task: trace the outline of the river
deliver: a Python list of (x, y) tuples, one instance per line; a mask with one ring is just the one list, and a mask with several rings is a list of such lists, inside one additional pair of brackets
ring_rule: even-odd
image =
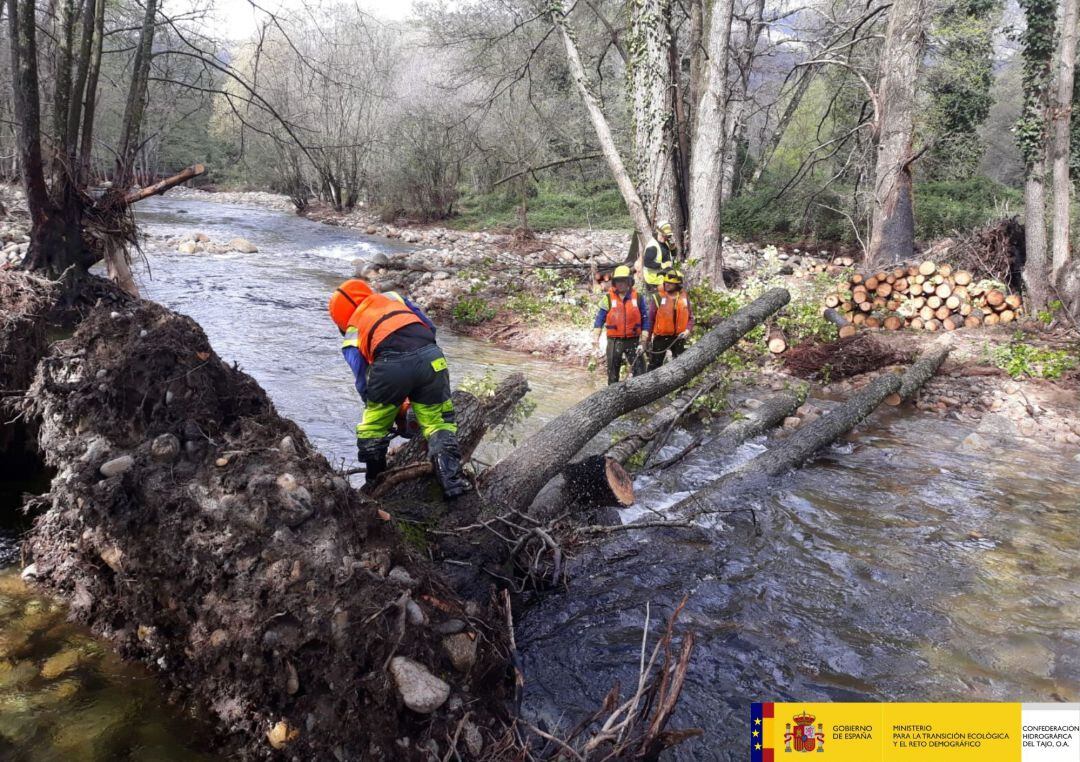
[[(971, 453), (962, 444), (970, 428), (907, 410), (889, 409), (841, 446), (750, 499), (759, 531), (743, 520), (685, 539), (645, 531), (628, 534), (607, 546), (563, 594), (550, 594), (518, 614), (518, 642), (526, 673), (525, 711), (549, 727), (570, 724), (595, 708), (616, 678), (626, 687), (636, 681), (636, 664), (647, 603), (654, 633), (684, 594), (691, 594), (683, 620), (699, 637), (684, 697), (672, 727), (700, 726), (706, 732), (674, 755), (683, 760), (745, 759), (749, 702), (757, 700), (1080, 700), (1080, 490), (1069, 454), (1049, 446)], [(258, 255), (148, 254), (151, 278), (139, 268), (144, 294), (199, 321), (222, 358), (236, 362), (264, 386), (281, 412), (297, 421), (331, 461), (349, 463), (355, 458), (351, 430), (360, 409), (324, 308), (328, 292), (352, 270), (350, 262), (386, 247), (388, 243), (277, 212), (165, 197), (140, 204), (140, 222), (152, 233), (205, 232), (216, 241), (243, 235), (260, 246)], [(78, 628), (55, 636), (31, 615), (50, 604), (25, 593), (10, 574), (0, 579), (0, 644), (33, 626), (35, 674), (9, 688), (0, 665), (0, 714), (12, 695), (22, 697), (18, 717), (0, 725), (0, 737), (18, 730), (25, 760), (56, 759), (58, 739), (76, 710), (97, 705), (110, 720), (96, 744), (102, 759), (145, 759), (142, 726), (153, 725), (156, 746), (181, 759), (195, 752), (191, 721), (149, 692), (132, 699), (131, 684), (154, 684), (144, 672), (102, 656), (80, 662), (78, 691), (42, 707), (57, 691), (40, 670), (74, 638), (83, 651), (98, 652)], [(453, 379), (522, 370), (529, 379), (536, 410), (516, 434), (525, 434), (594, 389), (599, 380), (584, 371), (498, 349), (442, 331)], [(628, 515), (662, 509), (763, 446), (752, 442), (733, 457), (719, 458), (706, 444), (676, 470), (638, 481), (639, 503)], [(496, 443), (480, 455), (490, 461), (508, 446)]]

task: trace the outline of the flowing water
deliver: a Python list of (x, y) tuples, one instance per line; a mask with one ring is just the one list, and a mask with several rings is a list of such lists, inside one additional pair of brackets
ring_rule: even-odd
[[(255, 242), (259, 254), (189, 255), (162, 252), (158, 241), (149, 241), (147, 262), (137, 268), (142, 294), (195, 319), (204, 329), (218, 354), (255, 377), (271, 396), (281, 413), (297, 421), (331, 462), (353, 465), (355, 458), (354, 426), (362, 409), (348, 369), (339, 352), (340, 336), (326, 315), (326, 302), (334, 287), (353, 272), (352, 260), (395, 248), (390, 243), (278, 212), (188, 200), (154, 198), (139, 204), (140, 223), (152, 236), (202, 232), (221, 243), (239, 235)], [(197, 739), (208, 735), (164, 700), (148, 671), (123, 663), (82, 629), (63, 623), (63, 609), (29, 592), (12, 569), (0, 576), (0, 760), (200, 760)], [(520, 370), (529, 378), (534, 413), (518, 427), (482, 447), (476, 456), (490, 462), (508, 449), (512, 437), (524, 436), (592, 390), (597, 382), (587, 372), (496, 348), (440, 330), (439, 341), (447, 355), (454, 386), (467, 377), (498, 379)], [(44, 492), (48, 483), (36, 480), (0, 484), (0, 516), (10, 515), (22, 492)], [(0, 528), (0, 567), (18, 562), (18, 535), (27, 525), (17, 519)], [(78, 655), (77, 664), (62, 672), (54, 665)]]
[[(631, 532), (605, 545), (563, 594), (552, 594), (520, 614), (518, 643), (527, 676), (525, 709), (548, 726), (571, 724), (595, 708), (616, 678), (626, 687), (634, 682), (647, 604), (654, 634), (684, 594), (691, 594), (682, 621), (699, 637), (684, 696), (672, 726), (701, 726), (706, 735), (679, 749), (680, 759), (745, 759), (749, 701), (762, 700), (1080, 700), (1080, 489), (1069, 454), (1051, 447), (972, 452), (962, 444), (970, 429), (913, 412), (889, 410), (846, 443), (738, 507), (754, 509), (757, 529), (740, 513), (719, 529), (679, 534)], [(332, 461), (350, 463), (354, 457), (351, 431), (360, 407), (324, 308), (327, 292), (352, 270), (350, 261), (387, 247), (387, 243), (276, 212), (165, 197), (140, 204), (141, 222), (154, 234), (203, 231), (216, 241), (244, 235), (260, 247), (258, 255), (149, 254), (152, 279), (142, 274), (144, 294), (197, 319), (222, 357), (238, 363), (267, 389), (282, 414), (294, 418)], [(54, 605), (30, 595), (11, 574), (0, 577), (0, 738), (21, 739), (26, 760), (64, 759), (68, 725), (102, 731), (92, 741), (100, 759), (193, 758), (191, 721), (159, 700), (146, 673), (112, 658), (77, 628), (58, 625)], [(511, 353), (441, 332), (454, 379), (523, 370), (530, 380), (537, 409), (518, 434), (527, 433), (592, 390), (598, 382), (585, 372)], [(704, 448), (660, 478), (638, 479), (639, 504), (625, 518), (662, 509), (762, 447), (753, 442), (731, 457)], [(15, 663), (1, 649), (19, 638), (34, 645)], [(55, 675), (57, 656), (73, 650), (82, 655), (71, 669)], [(502, 442), (480, 455), (489, 461), (508, 447)]]
[[(704, 736), (679, 748), (677, 758), (688, 760), (746, 760), (750, 701), (1080, 701), (1080, 487), (1071, 453), (1018, 443), (995, 452), (969, 451), (964, 441), (970, 429), (915, 413), (887, 411), (824, 457), (732, 507), (754, 509), (756, 528), (746, 512), (732, 514), (724, 530), (693, 532), (692, 540), (645, 530), (606, 545), (565, 595), (552, 595), (520, 620), (518, 640), (528, 681), (526, 706), (551, 726), (596, 709), (615, 680), (634, 686), (647, 604), (655, 636), (684, 593), (690, 596), (681, 621), (697, 635), (697, 646), (675, 726), (704, 728)], [(665, 507), (762, 448), (750, 443), (732, 458), (711, 457), (708, 449), (662, 480), (638, 479), (640, 506), (626, 511), (628, 518)]]

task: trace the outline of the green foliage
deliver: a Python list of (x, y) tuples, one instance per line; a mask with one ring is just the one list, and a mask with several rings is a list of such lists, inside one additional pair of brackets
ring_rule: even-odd
[(453, 318), (457, 321), (469, 325), (478, 325), (494, 318), (496, 314), (495, 310), (486, 299), (476, 296), (459, 297), (452, 309)]
[(1026, 23), (1024, 30), (1018, 36), (1022, 49), (1023, 63), (1023, 108), (1015, 129), (1017, 144), (1028, 167), (1039, 161), (1044, 153), (1044, 139), (1047, 127), (1047, 106), (1052, 77), (1052, 65), (1055, 46), (1056, 0), (1018, 0), (1025, 13)]
[[(489, 441), (505, 441), (513, 445), (517, 442), (514, 430), (517, 426), (532, 415), (536, 408), (536, 403), (527, 395), (518, 401), (505, 417), (502, 423), (493, 430)], [(483, 376), (466, 376), (458, 383), (458, 390), (469, 393), (482, 400), (490, 399), (494, 397), (499, 383), (490, 370), (486, 370)]]
[(1017, 332), (1010, 343), (996, 348), (989, 354), (993, 363), (1014, 378), (1026, 377), (1031, 378), (1058, 379), (1067, 371), (1077, 366), (1077, 356), (1064, 350), (1055, 350), (1036, 347), (1026, 342), (1023, 332)]
[(481, 400), (486, 400), (494, 397), (498, 383), (491, 371), (488, 370), (481, 376), (466, 375), (458, 384), (458, 390), (471, 394)]
[(927, 240), (981, 227), (998, 216), (997, 211), (1003, 204), (1014, 208), (1022, 206), (1023, 200), (1021, 193), (986, 177), (974, 177), (966, 180), (940, 181), (918, 184), (915, 189), (916, 205), (916, 238)]
[(1001, 0), (962, 0), (944, 5), (933, 26), (933, 32), (939, 52), (939, 60), (929, 71), (926, 84), (930, 97), (927, 126), (933, 144), (926, 161), (931, 177), (943, 179), (971, 177), (977, 169), (984, 148), (977, 130), (988, 116), (993, 102), (990, 92), (993, 79), (993, 39), (1001, 8)]
[(578, 293), (578, 282), (572, 277), (568, 277), (565, 272), (555, 269), (537, 269), (532, 275), (540, 284), (535, 290), (525, 290), (514, 294), (507, 299), (506, 305), (512, 312), (521, 317), (534, 322), (546, 321), (571, 324), (583, 327), (591, 326), (595, 307)]
[(624, 466), (631, 471), (638, 471), (644, 466), (646, 451), (647, 450), (641, 449), (631, 455), (625, 462)]
[[(724, 208), (724, 230), (736, 239), (763, 239), (800, 242), (806, 239), (854, 243), (854, 231), (849, 220), (842, 215), (814, 203), (805, 213), (796, 196), (785, 196), (782, 202), (774, 201), (777, 187), (767, 184), (752, 194), (732, 199)], [(961, 180), (948, 180), (917, 183), (915, 187), (916, 209), (916, 238), (927, 240), (981, 227), (1000, 215), (1001, 207), (1021, 208), (1024, 201), (1020, 192), (988, 178), (979, 176)], [(834, 209), (840, 209), (849, 204), (850, 190), (838, 189), (838, 198), (832, 199), (830, 194), (823, 194), (818, 202)], [(861, 227), (867, 221), (856, 219)]]
[[(611, 182), (592, 182), (576, 186), (564, 183), (544, 182), (531, 191), (535, 194), (528, 199), (528, 224), (531, 229), (541, 231), (568, 228), (594, 227), (604, 229), (631, 229), (633, 226), (617, 188)], [(516, 228), (520, 226), (520, 210), (521, 198), (519, 194), (500, 189), (486, 194), (466, 194), (460, 199), (457, 216), (447, 222), (451, 227), (462, 229)]]
[(738, 291), (717, 291), (713, 289), (706, 283), (700, 283), (692, 286), (688, 291), (688, 297), (693, 310), (697, 332), (703, 333), (720, 321), (730, 316), (747, 303), (745, 299)]
[(825, 342), (837, 339), (837, 327), (825, 319), (822, 315), (821, 302), (812, 298), (791, 302), (776, 319), (777, 326), (782, 330), (789, 345), (794, 346), (806, 341)]
[(428, 533), (437, 527), (440, 517), (437, 512), (426, 517), (423, 521), (399, 520), (395, 522), (397, 529), (406, 543), (422, 553), (428, 553), (429, 540)]
[(765, 237), (778, 240), (799, 240), (809, 237), (819, 240), (848, 241), (854, 236), (849, 222), (842, 215), (825, 207), (842, 208), (846, 202), (829, 192), (822, 193), (818, 199), (808, 207), (798, 199), (799, 192), (784, 198), (781, 203), (774, 199), (783, 186), (766, 180), (754, 193), (734, 197), (723, 207), (723, 225), (726, 233), (739, 240), (753, 240)]
[(1044, 324), (1049, 325), (1053, 323), (1056, 318), (1058, 313), (1063, 309), (1063, 303), (1059, 300), (1052, 300), (1044, 310), (1040, 310), (1037, 314), (1037, 319)]

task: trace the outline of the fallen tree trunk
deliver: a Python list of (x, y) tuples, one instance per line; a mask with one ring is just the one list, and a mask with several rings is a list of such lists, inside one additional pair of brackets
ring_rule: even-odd
[(671, 428), (685, 414), (696, 399), (714, 389), (726, 377), (726, 371), (718, 371), (711, 374), (700, 384), (682, 391), (645, 423), (610, 447), (606, 452), (607, 456), (623, 464), (639, 450)]
[[(255, 381), (218, 358), (195, 322), (147, 301), (93, 309), (70, 341), (56, 343), (39, 366), (22, 412), (38, 426), (37, 445), (58, 473), (50, 492), (32, 502), (43, 511), (23, 547), (33, 562), (25, 575), (68, 601), (72, 615), (128, 655), (158, 666), (164, 683), (209, 709), (225, 736), (223, 752), (244, 759), (269, 758), (275, 741), (297, 759), (403, 759), (399, 739), (422, 732), (447, 739), (461, 723), (446, 700), (460, 696), (488, 745), (497, 741), (502, 713), (499, 684), (507, 668), (503, 615), (466, 606), (387, 521), (339, 476), (295, 424), (280, 417)], [(465, 621), (471, 648), (467, 664), (451, 652), (437, 626), (448, 619)]]
[(162, 194), (176, 186), (206, 172), (205, 165), (200, 163), (191, 166), (172, 176), (145, 188), (127, 193), (122, 200), (125, 205), (130, 205), (154, 195)]
[[(710, 374), (701, 384), (682, 390), (647, 421), (610, 447), (604, 454), (609, 459), (624, 466), (628, 460), (642, 448), (666, 434), (690, 408), (694, 401), (717, 386), (725, 377), (726, 371), (717, 371)], [(569, 463), (564, 470), (549, 481), (537, 495), (529, 510), (530, 515), (541, 520), (550, 520), (559, 513), (577, 504), (574, 491), (567, 488), (566, 472), (575, 464)]]
[(590, 439), (614, 419), (670, 393), (692, 379), (742, 336), (787, 304), (791, 296), (785, 289), (773, 289), (739, 311), (710, 331), (680, 357), (652, 372), (626, 380), (591, 395), (551, 421), (508, 456), (486, 472), (482, 480), (482, 490), (489, 505), (502, 510), (526, 510), (539, 492)]
[(749, 414), (729, 423), (709, 445), (709, 450), (716, 452), (732, 452), (748, 440), (763, 434), (782, 423), (785, 418), (794, 414), (806, 398), (805, 389), (799, 393), (795, 394), (785, 392), (766, 399), (760, 406)]
[(922, 353), (902, 376), (902, 383), (897, 393), (902, 401), (910, 399), (938, 370), (952, 349), (952, 343), (946, 340), (935, 340), (935, 344)]
[(800, 465), (815, 453), (855, 427), (891, 395), (900, 394), (906, 399), (914, 394), (939, 368), (952, 346), (946, 341), (941, 341), (919, 356), (902, 376), (890, 373), (877, 378), (844, 403), (795, 433), (786, 441), (770, 449), (675, 505), (671, 512), (683, 517), (694, 517), (716, 512), (715, 503), (747, 488), (763, 477), (774, 477)]
[[(777, 426), (800, 406), (806, 394), (783, 393), (765, 400), (762, 405), (745, 416), (731, 422), (708, 444), (709, 451), (716, 454), (729, 453), (745, 442)], [(704, 390), (712, 388), (723, 376), (718, 374), (697, 387), (683, 391), (643, 426), (639, 432), (628, 436), (611, 447), (606, 456), (623, 462), (665, 430), (676, 423), (693, 399)], [(549, 520), (568, 508), (577, 505), (576, 496), (573, 490), (568, 488), (565, 471), (546, 484), (530, 508), (529, 514), (542, 521)]]
[[(469, 393), (457, 389), (452, 396), (458, 428), (458, 438), (463, 462), (467, 462), (488, 431), (500, 424), (530, 389), (523, 373), (514, 373), (500, 382), (490, 397), (481, 400)], [(365, 484), (364, 490), (373, 500), (392, 495), (395, 502), (411, 500), (430, 500), (441, 501), (441, 491), (433, 480), (433, 469), (427, 458), (427, 441), (421, 436), (416, 436), (389, 454), (387, 469), (374, 484)]]
[(901, 381), (899, 375), (887, 374), (876, 379), (844, 403), (793, 434), (789, 439), (773, 447), (678, 503), (670, 509), (672, 515), (683, 517), (695, 517), (716, 512), (718, 504), (722, 499), (738, 493), (765, 477), (775, 477), (803, 463), (815, 453), (852, 429), (878, 407), (886, 397), (900, 389)]
[(617, 460), (601, 455), (594, 455), (577, 462), (568, 464), (563, 473), (566, 484), (566, 489), (574, 498), (577, 504), (590, 507), (621, 505), (625, 507), (633, 504), (634, 498), (632, 479)]
[[(458, 438), (463, 460), (468, 460), (487, 432), (502, 422), (514, 407), (530, 391), (527, 381), (523, 373), (514, 373), (502, 380), (488, 398), (480, 399), (469, 393), (458, 390), (452, 394), (458, 431)], [(387, 464), (391, 470), (414, 464), (427, 462), (427, 442), (422, 436), (416, 436), (390, 453)]]

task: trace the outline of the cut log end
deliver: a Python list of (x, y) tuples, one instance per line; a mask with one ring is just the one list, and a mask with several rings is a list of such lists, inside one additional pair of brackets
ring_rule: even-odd
[(593, 455), (582, 460), (568, 464), (563, 473), (571, 493), (580, 505), (589, 506), (631, 506), (635, 501), (632, 478), (617, 460), (603, 455)]

